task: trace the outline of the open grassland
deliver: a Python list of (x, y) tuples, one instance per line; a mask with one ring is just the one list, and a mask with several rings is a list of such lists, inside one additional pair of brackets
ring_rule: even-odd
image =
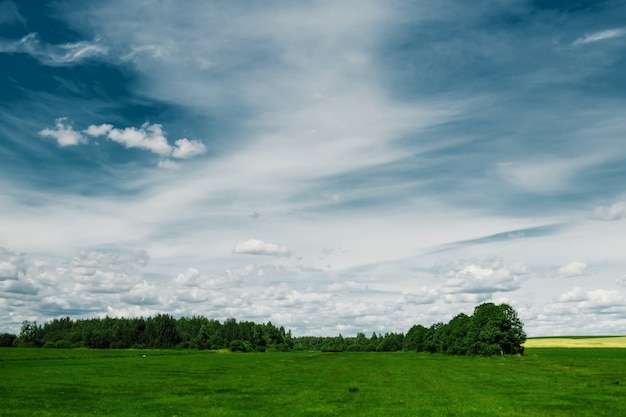
[(584, 337), (573, 336), (569, 337), (550, 337), (532, 338), (527, 340), (524, 346), (527, 348), (539, 348), (543, 347), (558, 348), (626, 348), (626, 336)]
[(315, 352), (220, 354), (203, 351), (68, 350), (0, 348), (0, 416), (338, 416), (611, 416), (626, 416), (626, 349), (528, 349), (524, 357), (472, 358), (410, 353), (321, 353)]

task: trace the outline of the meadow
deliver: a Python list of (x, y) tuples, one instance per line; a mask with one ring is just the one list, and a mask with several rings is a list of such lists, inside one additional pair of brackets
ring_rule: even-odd
[(222, 353), (192, 350), (125, 350), (0, 348), (0, 416), (334, 416), (611, 416), (626, 416), (626, 349), (568, 348), (527, 348), (525, 356), (481, 357), (459, 357), (408, 352), (384, 353), (330, 353), (308, 352), (268, 353)]

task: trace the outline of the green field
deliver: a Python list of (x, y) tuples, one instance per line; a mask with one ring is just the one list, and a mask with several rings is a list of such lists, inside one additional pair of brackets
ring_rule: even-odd
[(0, 416), (347, 416), (611, 416), (626, 416), (626, 349), (566, 349), (546, 348), (528, 349), (525, 357), (456, 357), (405, 352), (391, 353), (330, 353), (308, 352), (235, 354), (200, 351), (103, 350), (73, 350), (0, 348)]

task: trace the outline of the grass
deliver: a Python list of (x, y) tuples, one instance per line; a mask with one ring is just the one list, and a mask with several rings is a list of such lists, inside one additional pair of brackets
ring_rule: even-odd
[(243, 354), (219, 354), (203, 351), (0, 349), (0, 416), (349, 416), (613, 416), (626, 415), (626, 349), (528, 349), (525, 357), (472, 358), (410, 353), (356, 353), (326, 354), (314, 352)]

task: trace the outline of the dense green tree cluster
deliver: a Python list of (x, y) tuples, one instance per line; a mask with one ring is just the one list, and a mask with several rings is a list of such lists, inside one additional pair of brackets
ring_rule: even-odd
[(0, 347), (13, 347), (16, 342), (17, 336), (13, 334), (7, 333), (1, 333), (0, 336)]
[(319, 337), (307, 336), (295, 338), (282, 327), (276, 327), (270, 322), (263, 324), (229, 318), (224, 323), (200, 316), (175, 318), (168, 315), (159, 315), (147, 318), (105, 318), (73, 320), (68, 317), (50, 321), (41, 326), (34, 322), (24, 322), (19, 337), (8, 334), (0, 334), (0, 346), (43, 347), (69, 348), (74, 347), (105, 348), (150, 348), (169, 349), (173, 348), (212, 349), (228, 348), (232, 351), (250, 352), (301, 350), (315, 350), (325, 352), (361, 351), (366, 352), (393, 352), (401, 350), (459, 355), (481, 355), (522, 354), (526, 335), (515, 310), (507, 304), (486, 303), (477, 306), (471, 316), (461, 313), (450, 320), (447, 324), (437, 323), (429, 327), (414, 325), (406, 335), (399, 333), (374, 334), (369, 338), (363, 333), (359, 333), (354, 337)]
[(411, 328), (404, 339), (404, 349), (421, 352), (440, 353), (455, 355), (482, 355), (486, 356), (506, 354), (522, 354), (524, 350), (523, 344), (527, 338), (523, 330), (523, 325), (514, 309), (507, 304), (484, 303), (476, 307), (472, 317), (462, 313), (456, 316), (447, 324), (439, 323), (434, 324), (428, 328), (417, 324)]
[(106, 318), (73, 320), (68, 317), (50, 321), (41, 326), (34, 322), (23, 322), (20, 334), (14, 344), (23, 347), (45, 347), (68, 348), (72, 347), (107, 348), (155, 348), (162, 349), (181, 348), (214, 349), (229, 348), (234, 351), (264, 351), (268, 349), (281, 351), (291, 349), (293, 344), (291, 333), (285, 331), (284, 327), (276, 328), (270, 321), (266, 324), (258, 324), (247, 321), (239, 322), (231, 318), (222, 323), (216, 320), (198, 316), (190, 318), (182, 317), (178, 319), (168, 315), (158, 315), (150, 318)]

